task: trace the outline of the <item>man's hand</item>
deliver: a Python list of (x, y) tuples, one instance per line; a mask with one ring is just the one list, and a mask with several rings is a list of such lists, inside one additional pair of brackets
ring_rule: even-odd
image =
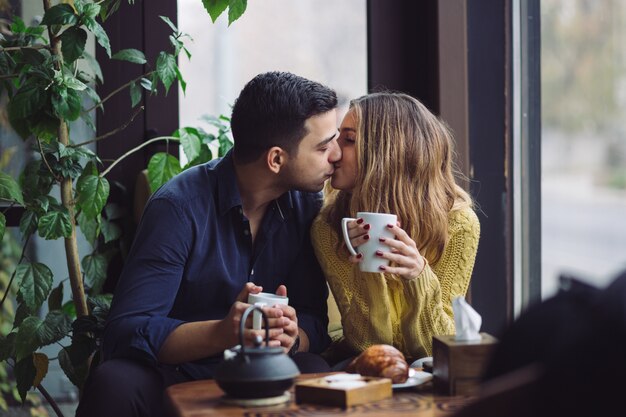
[[(228, 314), (220, 323), (224, 337), (226, 337), (230, 346), (239, 345), (239, 339), (240, 325), (243, 314), (250, 305), (246, 302), (249, 294), (255, 294), (262, 291), (262, 287), (257, 286), (253, 283), (247, 283), (237, 297), (236, 301), (231, 307)], [(268, 319), (270, 328), (269, 333), (270, 341), (269, 346), (281, 346), (281, 342), (278, 338), (283, 335), (285, 326), (289, 325), (290, 319), (283, 317), (284, 313), (282, 309), (277, 307), (270, 306), (262, 308)], [(253, 345), (256, 336), (260, 335), (263, 340), (265, 339), (265, 329), (259, 330), (252, 330), (252, 313), (247, 318), (244, 331), (243, 338), (245, 345)]]
[[(279, 341), (281, 346), (288, 352), (294, 344), (297, 337), (299, 335), (306, 337), (306, 334), (302, 331), (301, 333), (298, 325), (298, 321), (295, 309), (293, 307), (286, 305), (277, 305), (276, 307), (281, 309), (284, 318), (289, 319), (283, 327), (283, 333), (272, 339)], [(287, 290), (285, 285), (281, 285), (276, 289), (276, 294), (282, 296), (287, 296)], [(308, 338), (306, 338), (307, 342)]]

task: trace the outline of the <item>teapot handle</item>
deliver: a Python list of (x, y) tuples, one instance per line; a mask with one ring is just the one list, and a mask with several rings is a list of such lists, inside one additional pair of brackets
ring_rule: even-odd
[(269, 346), (269, 321), (267, 317), (260, 306), (252, 305), (246, 309), (243, 314), (241, 319), (240, 326), (239, 340), (241, 347), (241, 351), (244, 356), (245, 354), (245, 345), (243, 339), (243, 335), (247, 318), (252, 311), (257, 310), (260, 312), (264, 321), (265, 331), (266, 329), (265, 339), (266, 345)]

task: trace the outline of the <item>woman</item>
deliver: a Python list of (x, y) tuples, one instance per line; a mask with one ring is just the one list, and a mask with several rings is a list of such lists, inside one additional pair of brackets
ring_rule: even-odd
[[(340, 127), (339, 144), (343, 153), (342, 159), (336, 164), (326, 205), (313, 223), (312, 237), (315, 250), (341, 314), (343, 335), (331, 348), (327, 359), (333, 362), (358, 354), (371, 345), (383, 343), (396, 346), (409, 360), (431, 355), (433, 335), (455, 333), (451, 299), (466, 295), (477, 251), (480, 226), (469, 195), (454, 181), (452, 137), (446, 126), (417, 100), (405, 94), (391, 93), (375, 93), (354, 100)], [(383, 242), (390, 250), (377, 254), (392, 262), (379, 273), (362, 273), (357, 266), (361, 256), (350, 256), (341, 237), (341, 218), (356, 217), (357, 210), (397, 214), (398, 224), (389, 226), (396, 238)], [(358, 219), (348, 223), (349, 234), (354, 248), (368, 240), (369, 225)]]

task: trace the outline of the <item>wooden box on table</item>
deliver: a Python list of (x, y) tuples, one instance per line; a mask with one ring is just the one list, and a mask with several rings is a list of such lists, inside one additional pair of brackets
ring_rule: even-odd
[(480, 382), (481, 377), (485, 369), (491, 354), (497, 343), (497, 339), (486, 333), (480, 333), (482, 340), (474, 341), (456, 341), (454, 335), (433, 336), (433, 375), (434, 387), (438, 392), (450, 395), (465, 395), (474, 393)]
[(352, 387), (348, 386), (341, 386), (340, 382), (335, 383), (328, 381), (333, 375), (323, 378), (309, 379), (296, 383), (295, 388), (296, 403), (309, 403), (346, 408), (356, 405), (384, 399), (392, 396), (392, 383), (390, 379), (386, 378), (362, 377), (358, 375), (361, 385)]

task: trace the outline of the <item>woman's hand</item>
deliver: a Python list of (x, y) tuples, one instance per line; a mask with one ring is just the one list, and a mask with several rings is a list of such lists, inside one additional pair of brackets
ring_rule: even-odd
[(395, 236), (395, 239), (383, 238), (379, 238), (380, 242), (390, 247), (391, 251), (387, 252), (377, 251), (376, 256), (387, 259), (395, 264), (395, 266), (380, 266), (381, 271), (399, 275), (404, 279), (409, 280), (417, 278), (426, 266), (426, 260), (418, 251), (415, 241), (398, 225), (389, 224), (387, 226)]
[[(357, 218), (359, 219), (347, 222), (347, 229), (351, 244), (353, 248), (358, 249), (358, 245), (359, 246), (367, 242), (370, 238), (369, 234), (369, 230), (371, 226), (369, 224), (365, 224), (363, 218)], [(362, 254), (357, 251), (357, 255), (350, 255), (349, 261), (353, 263), (358, 263), (362, 258)]]

